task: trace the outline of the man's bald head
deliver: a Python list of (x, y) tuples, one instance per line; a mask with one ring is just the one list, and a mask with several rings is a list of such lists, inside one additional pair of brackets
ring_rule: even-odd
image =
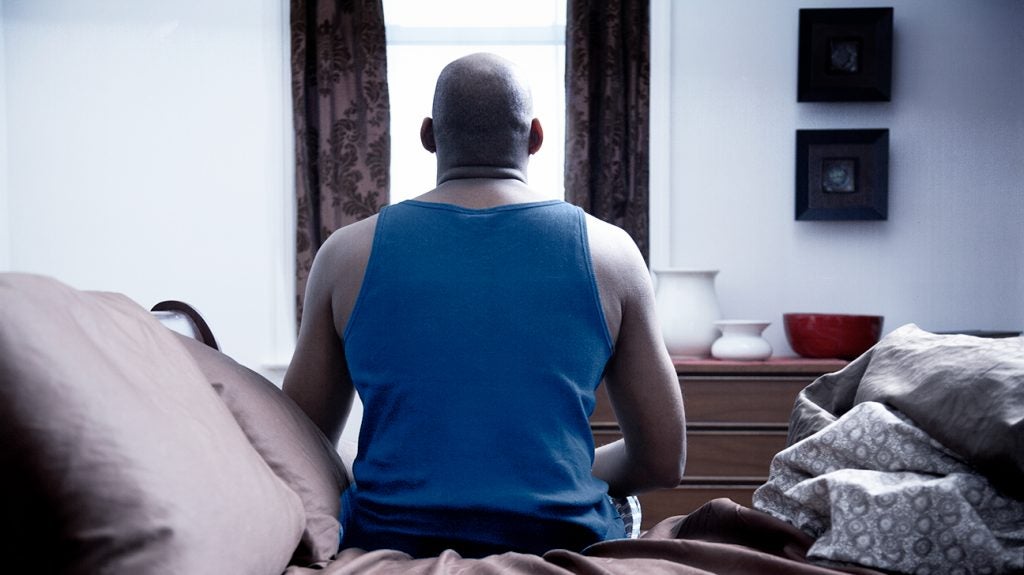
[(492, 54), (480, 53), (460, 58), (444, 68), (438, 78), (433, 101), (432, 118), (433, 143), (438, 155), (439, 170), (445, 167), (493, 166), (525, 169), (531, 149), (531, 127), (533, 119), (533, 105), (531, 91), (516, 66), (508, 60)]

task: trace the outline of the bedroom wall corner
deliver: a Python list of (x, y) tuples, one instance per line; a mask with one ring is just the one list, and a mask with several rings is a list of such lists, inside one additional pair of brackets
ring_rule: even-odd
[(671, 226), (671, 163), (670, 152), (672, 136), (670, 122), (659, 121), (655, 119), (669, 117), (671, 110), (671, 75), (672, 33), (671, 22), (672, 0), (650, 0), (650, 100), (649, 145), (650, 243), (650, 267), (653, 271), (670, 266)]
[(11, 248), (10, 217), (8, 184), (7, 115), (7, 105), (6, 94), (7, 90), (6, 73), (6, 61), (4, 21), (4, 0), (0, 0), (0, 272), (10, 269)]
[[(1010, 220), (1016, 222), (1017, 247), (1014, 251), (1018, 258), (1016, 267), (1017, 279), (1015, 286), (1017, 311), (1015, 317), (1019, 318), (1018, 330), (1024, 331), (1024, 223), (1024, 188), (1024, 161), (1020, 161), (1024, 156), (1024, 110), (1024, 96), (1020, 96), (1021, 107), (1016, 110), (1016, 114), (1009, 119), (1014, 125), (1010, 128), (1016, 135), (1016, 146), (1014, 152), (1017, 159), (1016, 168), (1021, 178), (1014, 183), (1009, 191), (1016, 199), (1016, 213), (1010, 215)], [(1024, 2), (1017, 2), (1013, 18), (1017, 25), (1014, 31), (1012, 54), (1024, 54)], [(1014, 65), (1006, 70), (1011, 76), (1011, 85), (1015, 86), (1018, 94), (1024, 93), (1024, 66)]]
[[(697, 0), (673, 4), (671, 144), (671, 262), (673, 266), (721, 269), (716, 282), (724, 315), (773, 321), (765, 334), (779, 355), (790, 355), (781, 320), (785, 311), (884, 314), (886, 333), (908, 322), (934, 332), (979, 329), (1024, 331), (1024, 152), (1024, 68), (1015, 60), (1024, 50), (1024, 3), (1014, 0), (931, 0), (891, 0), (895, 23), (892, 102), (797, 103), (796, 99), (799, 8), (875, 7), (871, 0), (776, 0)], [(795, 130), (855, 128), (890, 129), (888, 221), (794, 221)]]

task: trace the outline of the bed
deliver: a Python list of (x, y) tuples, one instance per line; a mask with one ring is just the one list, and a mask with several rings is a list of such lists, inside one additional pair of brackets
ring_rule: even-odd
[[(756, 493), (753, 508), (718, 498), (688, 515), (665, 519), (635, 539), (602, 542), (582, 551), (553, 550), (541, 556), (511, 553), (469, 560), (450, 551), (433, 558), (415, 560), (397, 551), (338, 550), (338, 494), (349, 484), (343, 459), (301, 411), (275, 386), (214, 348), (217, 343), (200, 328), (186, 336), (167, 328), (157, 316), (120, 294), (79, 291), (49, 277), (0, 273), (0, 467), (4, 472), (0, 542), (5, 571), (35, 573), (227, 573), (289, 575), (360, 573), (738, 573), (1021, 572), (1024, 568), (1024, 511), (1021, 503), (1024, 469), (1024, 343), (1021, 338), (998, 340), (928, 334), (911, 325), (897, 330), (840, 372), (822, 377), (800, 394), (792, 415), (790, 445), (775, 457), (770, 481)], [(933, 526), (931, 539), (915, 531), (926, 523)], [(956, 501), (958, 513), (950, 515), (948, 501)]]

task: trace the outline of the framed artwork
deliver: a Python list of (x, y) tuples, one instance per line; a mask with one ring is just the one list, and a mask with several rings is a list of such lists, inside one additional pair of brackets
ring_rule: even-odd
[(893, 10), (886, 8), (802, 9), (799, 13), (798, 102), (871, 101), (891, 101)]
[(888, 209), (888, 169), (889, 129), (864, 129), (860, 130), (796, 130), (796, 175), (795, 220), (886, 220)]

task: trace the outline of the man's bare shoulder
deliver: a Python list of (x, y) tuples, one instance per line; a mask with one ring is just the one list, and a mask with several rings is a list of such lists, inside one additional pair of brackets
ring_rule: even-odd
[(332, 233), (317, 252), (310, 278), (310, 288), (329, 298), (336, 330), (340, 334), (346, 325), (357, 296), (361, 287), (372, 249), (377, 216), (375, 215), (339, 229)]
[(317, 255), (318, 258), (328, 258), (334, 263), (343, 263), (354, 258), (359, 259), (368, 256), (372, 246), (378, 216), (376, 214), (369, 217), (340, 228), (332, 233), (320, 248)]
[(328, 264), (331, 269), (358, 269), (365, 268), (374, 244), (374, 232), (377, 227), (377, 214), (347, 225), (334, 231), (316, 253), (316, 260), (322, 264)]
[(588, 214), (586, 218), (588, 237), (595, 274), (599, 283), (604, 283), (609, 288), (621, 296), (640, 285), (646, 285), (650, 279), (647, 267), (640, 252), (632, 238), (623, 229), (598, 219)]
[(652, 290), (650, 275), (645, 262), (633, 239), (621, 228), (587, 215), (586, 219), (589, 245), (594, 274), (610, 335), (617, 343), (619, 331), (627, 308), (637, 309), (632, 303), (645, 300)]

